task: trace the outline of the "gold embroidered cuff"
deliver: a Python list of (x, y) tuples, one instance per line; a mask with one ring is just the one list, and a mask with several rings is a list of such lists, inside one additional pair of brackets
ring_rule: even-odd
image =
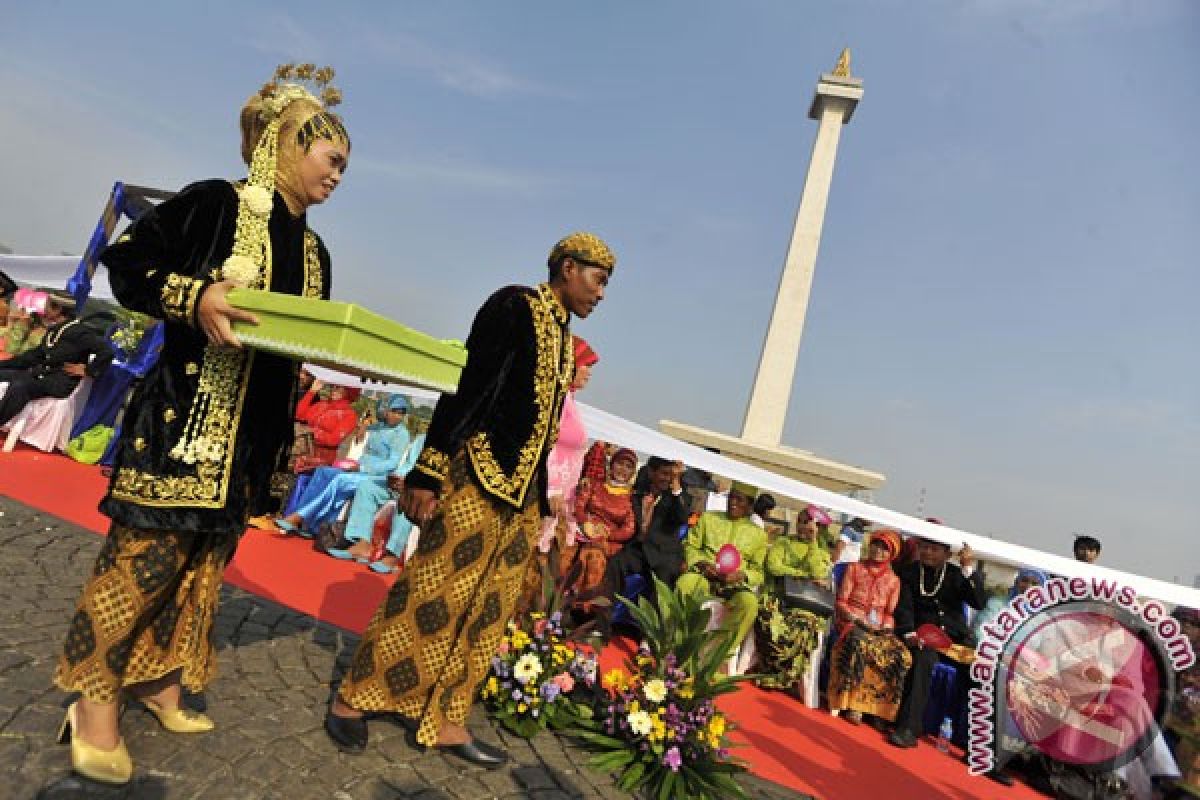
[(425, 446), (419, 456), (414, 468), (440, 481), (444, 480), (448, 474), (450, 466), (450, 459), (446, 454), (435, 448)]
[(189, 325), (195, 325), (195, 310), (202, 291), (208, 286), (208, 281), (171, 273), (167, 277), (162, 289), (160, 297), (164, 317), (167, 321), (180, 322)]

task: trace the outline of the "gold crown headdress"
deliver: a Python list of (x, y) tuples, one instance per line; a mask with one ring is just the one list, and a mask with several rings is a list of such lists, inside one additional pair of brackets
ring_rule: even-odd
[[(266, 271), (270, 256), (269, 220), (274, 204), (279, 139), (287, 108), (294, 102), (304, 100), (319, 109), (297, 132), (297, 143), (306, 150), (315, 137), (349, 142), (349, 137), (339, 119), (325, 110), (341, 102), (341, 92), (331, 85), (335, 70), (306, 63), (281, 65), (257, 93), (262, 103), (257, 115), (265, 125), (255, 144), (246, 183), (240, 189), (233, 249), (220, 270), (218, 278), (230, 280), (240, 286), (256, 289), (268, 288), (269, 276)], [(214, 469), (213, 465), (225, 458), (232, 443), (226, 440), (247, 360), (245, 351), (207, 345), (197, 389), (182, 436), (170, 452), (171, 457), (189, 464), (199, 464), (201, 471)], [(295, 80), (314, 83), (320, 94), (315, 95)]]

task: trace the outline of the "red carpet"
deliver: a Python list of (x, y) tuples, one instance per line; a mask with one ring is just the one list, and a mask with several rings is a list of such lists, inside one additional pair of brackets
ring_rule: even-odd
[[(763, 691), (748, 685), (720, 702), (721, 708), (739, 727), (733, 737), (743, 745), (736, 753), (750, 764), (753, 774), (825, 800), (948, 798), (955, 800), (1039, 798), (1040, 794), (1020, 785), (1010, 789), (967, 774), (964, 766), (924, 741), (916, 750), (896, 750), (869, 726), (852, 726), (823, 712), (809, 709), (782, 693)], [(361, 565), (343, 564), (313, 551), (308, 542), (249, 530), (226, 574), (230, 584), (356, 633), (363, 630), (391, 582)], [(62, 456), (20, 448), (12, 453), (0, 453), (0, 493), (98, 533), (106, 532), (109, 521), (95, 510), (107, 482), (98, 468), (80, 464)], [(619, 648), (609, 647), (602, 661), (607, 668), (619, 664), (625, 655)]]

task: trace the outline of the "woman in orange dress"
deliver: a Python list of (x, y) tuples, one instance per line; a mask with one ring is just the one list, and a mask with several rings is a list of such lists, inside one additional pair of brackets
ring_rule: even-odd
[(905, 645), (895, 636), (893, 614), (900, 594), (900, 581), (889, 565), (901, 551), (901, 539), (895, 531), (883, 530), (872, 534), (868, 550), (868, 560), (850, 564), (840, 584), (836, 606), (837, 641), (832, 650), (828, 699), (831, 711), (844, 711), (846, 720), (856, 724), (867, 714), (892, 722), (899, 708), (906, 674), (911, 664), (911, 655)]

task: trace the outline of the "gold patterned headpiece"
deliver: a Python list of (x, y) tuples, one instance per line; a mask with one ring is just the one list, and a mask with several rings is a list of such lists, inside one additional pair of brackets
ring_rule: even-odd
[[(298, 143), (306, 150), (315, 139), (322, 138), (349, 143), (348, 133), (337, 115), (329, 114), (328, 110), (342, 101), (342, 92), (331, 84), (335, 71), (329, 66), (317, 68), (312, 62), (298, 65), (288, 64), (277, 66), (273, 79), (261, 88), (259, 94), (263, 101), (259, 116), (264, 122), (269, 123), (281, 115), (292, 102), (303, 99), (323, 110), (313, 115), (302, 125), (297, 133)], [(312, 83), (315, 93), (305, 87), (304, 83)]]
[(598, 237), (588, 232), (575, 232), (561, 239), (553, 248), (548, 259), (548, 265), (552, 266), (564, 258), (569, 257), (586, 265), (601, 267), (607, 269), (611, 272), (615, 267), (616, 259), (608, 245)]

